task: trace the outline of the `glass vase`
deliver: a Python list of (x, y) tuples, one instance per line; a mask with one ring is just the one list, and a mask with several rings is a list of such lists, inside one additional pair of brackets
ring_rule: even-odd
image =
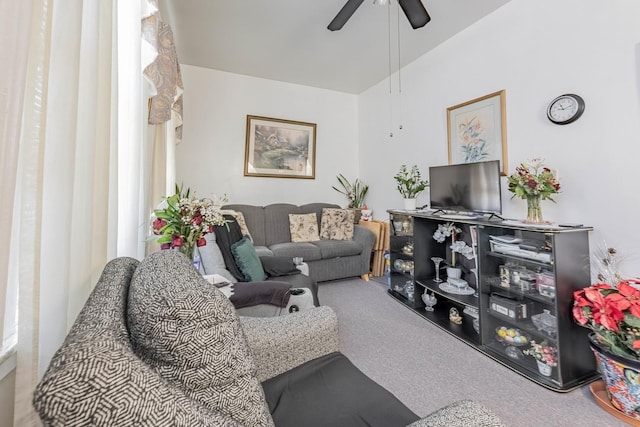
[(526, 196), (527, 206), (527, 217), (525, 223), (538, 224), (544, 223), (540, 203), (542, 197), (538, 195), (536, 196)]
[(193, 258), (194, 250), (194, 245), (190, 245), (185, 243), (181, 246), (176, 248), (181, 252), (190, 260), (194, 259)]

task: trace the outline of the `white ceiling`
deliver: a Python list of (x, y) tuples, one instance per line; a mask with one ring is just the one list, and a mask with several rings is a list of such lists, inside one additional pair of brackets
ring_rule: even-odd
[[(366, 0), (340, 31), (330, 32), (326, 27), (347, 0), (159, 0), (161, 18), (173, 28), (179, 62), (185, 64), (263, 78), (357, 94), (386, 78), (391, 70), (397, 70), (399, 62), (404, 66), (511, 0), (422, 0), (432, 20), (425, 27), (413, 30), (402, 12), (397, 16), (398, 4), (392, 1), (390, 7), (373, 5), (372, 0)], [(396, 41), (399, 27), (400, 43)]]

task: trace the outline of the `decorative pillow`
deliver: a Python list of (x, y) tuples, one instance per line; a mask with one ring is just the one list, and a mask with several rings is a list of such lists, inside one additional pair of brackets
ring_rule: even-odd
[(240, 227), (243, 236), (249, 236), (249, 237), (253, 243), (253, 240), (248, 229), (243, 213), (239, 211), (231, 210), (223, 210), (222, 212), (223, 214), (227, 214), (233, 216), (235, 220), (238, 224)]
[(158, 251), (148, 256), (140, 263), (131, 280), (127, 310), (127, 320), (133, 348), (137, 355), (170, 383), (176, 383), (192, 398), (204, 406), (229, 415), (241, 425), (254, 426), (273, 426), (261, 384), (258, 380), (254, 361), (236, 312), (230, 301), (217, 289), (206, 282), (193, 267), (192, 263), (176, 251)]
[(320, 240), (318, 230), (317, 215), (313, 212), (308, 214), (289, 214), (289, 221), (291, 237), (291, 242), (307, 242)]
[(300, 271), (293, 262), (292, 258), (280, 256), (264, 256), (259, 258), (263, 268), (265, 272), (268, 276), (275, 277), (297, 274), (301, 273), (301, 269)]
[(241, 240), (231, 245), (231, 251), (238, 267), (244, 276), (246, 281), (250, 282), (257, 281), (263, 281), (266, 279), (266, 275), (263, 269), (262, 265), (249, 236), (244, 236)]
[(354, 233), (354, 211), (346, 209), (327, 208), (323, 208), (322, 213), (320, 238), (324, 240), (352, 240)]
[(197, 248), (200, 254), (202, 271), (201, 274), (218, 274), (222, 276), (230, 282), (235, 282), (237, 281), (227, 268), (221, 250), (216, 241), (216, 237), (215, 233), (209, 233), (204, 236), (207, 243), (206, 245)]

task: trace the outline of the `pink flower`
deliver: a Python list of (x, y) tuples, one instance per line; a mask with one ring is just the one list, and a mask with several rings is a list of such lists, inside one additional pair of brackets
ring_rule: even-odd
[(206, 245), (207, 243), (205, 238), (204, 237), (200, 237), (202, 238), (198, 239), (196, 243), (198, 247), (201, 247)]
[(167, 223), (165, 220), (158, 218), (153, 221), (152, 225), (154, 232), (154, 234), (160, 234), (159, 230), (163, 228)]
[(174, 235), (172, 242), (172, 246), (175, 247), (179, 247), (183, 246), (184, 243), (182, 237), (177, 235)]

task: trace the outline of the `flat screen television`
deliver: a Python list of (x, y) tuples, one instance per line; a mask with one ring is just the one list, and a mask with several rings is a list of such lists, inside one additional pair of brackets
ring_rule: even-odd
[(500, 215), (502, 211), (501, 198), (500, 165), (499, 160), (490, 161), (429, 167), (430, 195), (430, 209), (467, 213), (494, 214)]

